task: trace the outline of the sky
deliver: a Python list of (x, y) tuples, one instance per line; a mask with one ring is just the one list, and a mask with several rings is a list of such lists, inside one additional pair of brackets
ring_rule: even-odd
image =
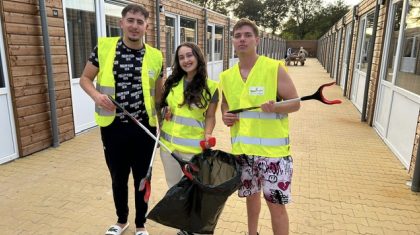
[[(361, 2), (363, 0), (344, 0), (344, 3), (347, 5), (353, 6)], [(329, 3), (333, 3), (337, 1), (338, 0), (323, 0), (323, 2), (327, 4)]]

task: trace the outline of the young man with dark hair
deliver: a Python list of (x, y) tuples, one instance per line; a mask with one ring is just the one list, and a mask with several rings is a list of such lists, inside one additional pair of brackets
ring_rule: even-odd
[[(162, 53), (144, 42), (143, 38), (147, 29), (149, 13), (144, 7), (134, 4), (130, 4), (123, 9), (120, 24), (123, 33), (122, 37), (99, 38), (98, 44), (94, 49), (80, 79), (80, 85), (95, 103), (95, 118), (97, 123), (101, 128), (101, 133), (106, 163), (111, 176), (114, 201), (118, 219), (116, 224), (112, 226), (106, 231), (105, 235), (120, 235), (129, 225), (127, 220), (129, 211), (128, 204), (128, 178), (131, 170), (134, 180), (136, 217), (135, 215), (136, 235), (149, 235), (145, 228), (147, 205), (143, 199), (145, 190), (139, 191), (140, 180), (146, 175), (153, 151), (154, 141), (139, 127), (114, 106), (108, 96), (112, 96), (118, 102), (129, 112), (152, 132), (156, 132), (157, 117), (155, 107), (159, 106), (154, 102), (160, 100), (162, 85)], [(93, 83), (97, 75), (96, 89)]]

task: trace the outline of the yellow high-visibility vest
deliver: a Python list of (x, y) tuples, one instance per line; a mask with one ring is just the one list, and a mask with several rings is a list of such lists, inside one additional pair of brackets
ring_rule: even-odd
[[(156, 126), (155, 95), (155, 83), (158, 78), (162, 68), (162, 53), (158, 50), (150, 46), (145, 43), (145, 52), (143, 60), (141, 75), (144, 103), (149, 119), (149, 126)], [(115, 98), (115, 83), (113, 69), (116, 51), (116, 47), (119, 37), (104, 37), (98, 39), (98, 49), (99, 71), (96, 85), (96, 89), (103, 94), (107, 94)], [(110, 125), (115, 118), (115, 112), (109, 112), (95, 105), (95, 119), (97, 124), (102, 127)]]
[[(232, 154), (239, 154), (254, 155), (266, 157), (284, 157), (290, 155), (289, 135), (288, 118), (287, 114), (266, 113), (259, 109), (247, 111), (239, 113), (239, 121), (234, 124), (231, 129)], [(259, 56), (254, 66), (250, 72), (245, 82), (242, 79), (238, 64), (220, 74), (220, 86), (228, 104), (230, 110), (258, 106), (270, 100), (276, 100), (277, 94), (277, 79), (279, 66), (285, 66), (282, 62), (268, 58), (264, 56)]]
[[(166, 100), (172, 114), (171, 120), (164, 120), (162, 125), (161, 136), (160, 140), (173, 151), (175, 150), (186, 153), (192, 153), (194, 154), (202, 152), (199, 142), (204, 139), (205, 133), (205, 113), (210, 103), (210, 100), (205, 108), (192, 107), (191, 110), (188, 105), (179, 106), (184, 100), (184, 79), (181, 79), (178, 85), (172, 88), (172, 90), (167, 96)], [(209, 88), (212, 98), (219, 84), (213, 80), (207, 79), (207, 85)], [(206, 94), (204, 90), (202, 94)]]

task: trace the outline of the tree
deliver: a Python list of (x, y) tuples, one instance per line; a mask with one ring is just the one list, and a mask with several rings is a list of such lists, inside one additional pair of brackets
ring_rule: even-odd
[(320, 11), (315, 14), (312, 24), (312, 29), (316, 29), (311, 32), (315, 38), (316, 39), (322, 36), (323, 35), (338, 21), (349, 11), (349, 6), (345, 5), (343, 1), (344, 0), (338, 0), (333, 4), (329, 4), (325, 7), (323, 7)]
[(226, 1), (222, 0), (187, 0), (189, 1), (206, 8), (225, 15), (228, 13), (228, 6)]
[(245, 0), (241, 1), (233, 0), (227, 0), (227, 5), (232, 7), (234, 15), (239, 18), (247, 18), (253, 21), (258, 25), (261, 25), (263, 8), (264, 7), (262, 2), (258, 0)]
[(281, 29), (281, 21), (286, 17), (289, 10), (288, 4), (287, 0), (264, 0), (266, 1), (262, 4), (263, 12), (260, 13), (261, 17), (260, 21), (261, 25), (262, 26), (266, 28), (272, 29), (272, 32), (275, 32)]
[(290, 6), (289, 19), (293, 19), (296, 25), (294, 25), (298, 28), (297, 33), (298, 39), (303, 39), (305, 35), (313, 29), (309, 25), (313, 20), (316, 13), (320, 10), (321, 4), (321, 0), (287, 0)]
[(285, 23), (282, 25), (283, 29), (280, 35), (281, 37), (282, 38), (286, 40), (295, 40), (300, 39), (299, 36), (299, 29), (297, 25), (297, 22), (293, 19), (291, 19), (289, 18), (286, 23)]
[[(322, 6), (320, 0), (295, 0), (295, 4), (290, 6), (291, 9), (289, 18), (283, 26), (283, 30), (280, 36), (287, 40), (300, 40), (304, 39), (311, 40), (316, 40), (324, 34), (340, 19), (349, 11), (349, 6), (344, 4), (343, 0), (338, 0), (333, 4), (329, 4), (325, 7)], [(291, 0), (288, 1), (291, 3)]]

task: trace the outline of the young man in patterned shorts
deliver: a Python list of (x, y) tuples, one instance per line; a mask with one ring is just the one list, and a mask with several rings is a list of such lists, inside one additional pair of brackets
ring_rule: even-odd
[[(275, 101), (292, 99), (298, 97), (297, 91), (282, 62), (258, 55), (256, 49), (259, 42), (258, 29), (254, 23), (247, 19), (240, 19), (233, 28), (233, 44), (240, 62), (220, 75), (220, 84), (223, 94), (221, 109), (223, 122), (230, 127), (232, 147), (232, 153), (239, 155), (242, 168), (242, 185), (239, 191), (239, 197), (246, 197), (248, 220), (248, 235), (257, 235), (258, 219), (261, 207), (261, 191), (262, 191), (271, 215), (272, 227), (274, 235), (289, 234), (289, 221), (285, 205), (290, 202), (291, 198), (290, 192), (293, 169), (293, 161), (290, 155), (288, 113), (298, 111), (301, 103), (295, 102), (279, 105), (274, 105)], [(261, 105), (260, 109), (242, 112), (238, 114), (227, 113), (231, 110), (249, 107)]]

